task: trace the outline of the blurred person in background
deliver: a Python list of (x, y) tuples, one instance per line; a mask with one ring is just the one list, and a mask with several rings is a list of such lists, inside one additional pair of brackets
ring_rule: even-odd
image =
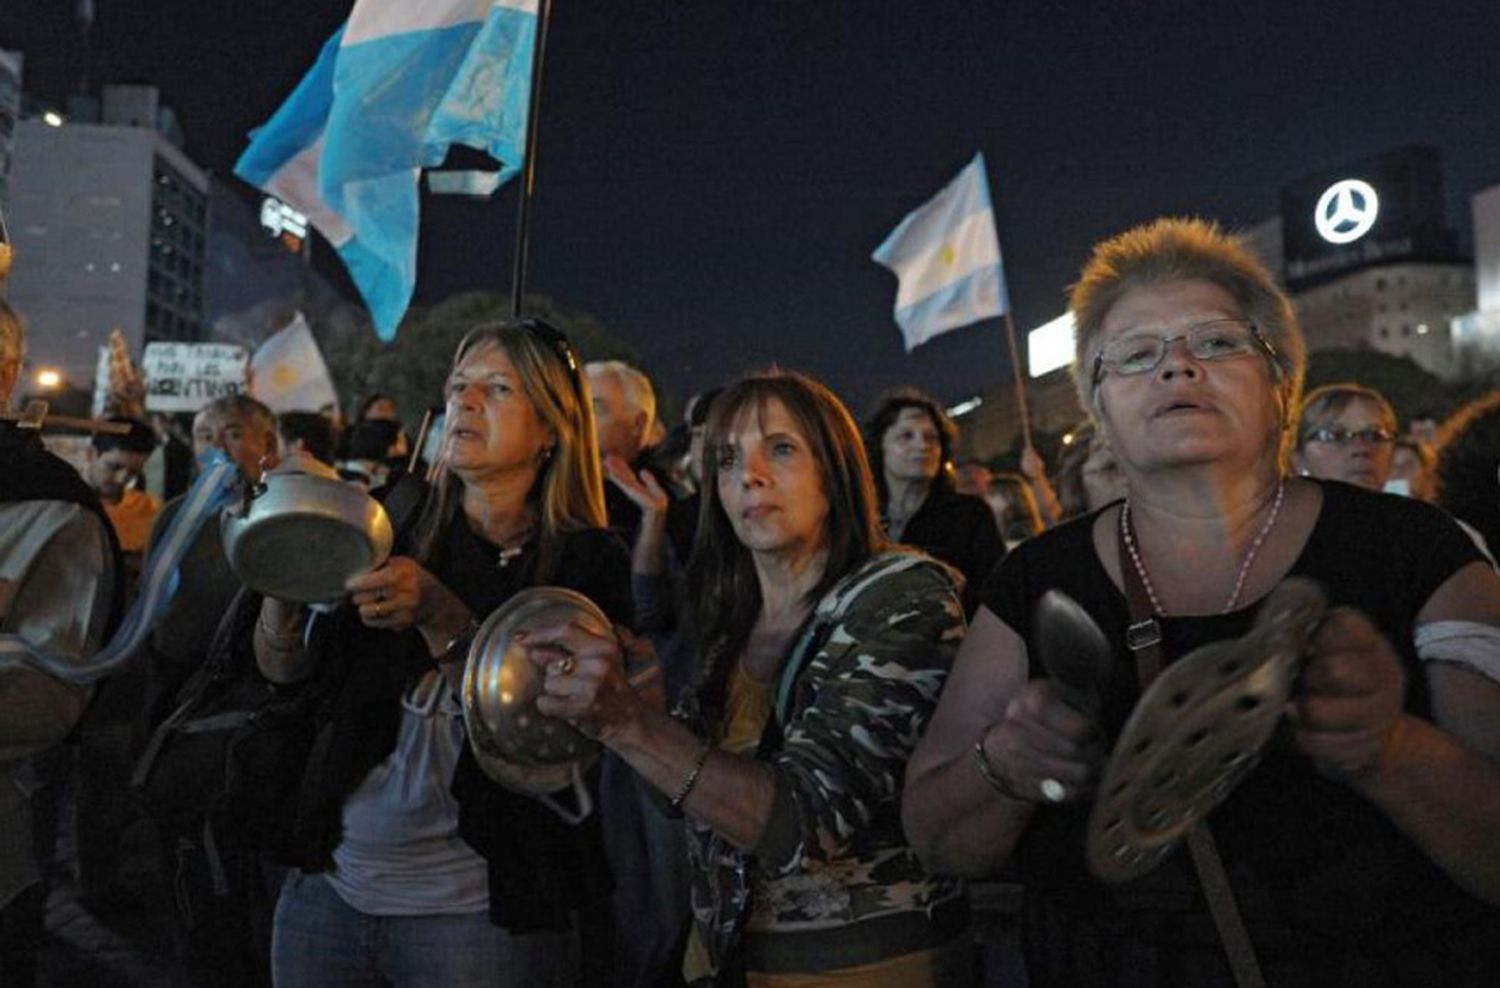
[(1307, 394), (1302, 402), (1294, 459), (1298, 472), (1303, 476), (1349, 483), (1372, 490), (1382, 490), (1390, 476), (1396, 437), (1396, 415), (1390, 403), (1378, 391), (1351, 383), (1324, 385)]
[[(56, 751), (82, 715), (90, 690), (43, 671), (25, 657), (37, 649), (63, 662), (81, 664), (102, 645), (123, 608), (123, 581), (113, 530), (94, 493), (74, 469), (45, 449), (37, 432), (0, 421), (0, 641), (7, 649), (0, 667), (0, 983), (28, 988), (35, 983), (37, 949), (43, 939), (45, 861), (38, 861), (33, 844), (34, 779), (27, 778), (34, 758)], [(22, 367), (25, 333), (19, 316), (0, 298), (0, 410), (8, 410)]]
[(382, 419), (366, 419), (355, 424), (346, 434), (345, 455), (337, 464), (338, 473), (342, 479), (358, 484), (368, 491), (383, 489), (392, 479), (392, 459), (398, 457), (401, 446), (401, 428), (398, 422)]
[(1409, 496), (1428, 501), (1433, 500), (1433, 476), (1434, 458), (1432, 449), (1429, 444), (1409, 435), (1397, 437), (1393, 453), (1391, 472), (1384, 488), (1389, 492)]
[(1463, 525), (1493, 560), (1493, 549), (1500, 549), (1500, 389), (1467, 404), (1448, 418), (1438, 430), (1433, 475), (1434, 501)]
[(886, 393), (865, 425), (864, 438), (877, 489), (883, 528), (890, 540), (915, 547), (958, 569), (966, 580), (964, 599), (969, 610), (976, 601), (979, 586), (1006, 551), (990, 507), (978, 498), (954, 492), (950, 476), (957, 427), (933, 398), (914, 389), (900, 388)]
[(1126, 492), (1125, 479), (1119, 470), (1106, 439), (1098, 433), (1092, 423), (1084, 423), (1072, 430), (1071, 439), (1063, 448), (1054, 479), (1060, 505), (1061, 519), (1066, 520), (1096, 511), (1114, 501), (1122, 499)]
[(982, 498), (989, 489), (995, 476), (994, 471), (986, 464), (973, 459), (959, 464), (954, 471), (953, 488), (958, 493)]
[(1037, 505), (1031, 484), (1026, 477), (1015, 473), (997, 473), (986, 490), (983, 498), (994, 514), (1000, 531), (1008, 549), (1031, 537), (1041, 533), (1046, 527)]
[(396, 424), (397, 430), (392, 450), (387, 458), (394, 462), (403, 460), (410, 452), (410, 442), (401, 419), (397, 402), (389, 395), (381, 393), (373, 393), (361, 402), (350, 426), (351, 430), (364, 422), (391, 422)]
[(115, 530), (122, 552), (134, 558), (132, 570), (137, 571), (154, 518), (161, 507), (161, 500), (139, 488), (142, 469), (157, 445), (157, 436), (150, 426), (142, 421), (124, 418), (112, 418), (108, 421), (130, 426), (127, 434), (95, 433), (90, 442), (85, 479), (97, 494)]
[(284, 460), (295, 461), (309, 459), (331, 470), (334, 462), (335, 439), (333, 429), (328, 419), (320, 413), (303, 411), (288, 411), (278, 415), (278, 433), (281, 445), (281, 455)]
[[(217, 894), (194, 899), (221, 857), (203, 833), (173, 832), (158, 819), (158, 835), (164, 872), (173, 881), (173, 932), (181, 983), (259, 984), (266, 971), (252, 950), (251, 928), (257, 913), (241, 896)], [(146, 645), (147, 696), (142, 710), (152, 731), (178, 706), (180, 692), (208, 657), (215, 634), (242, 584), (228, 561), (218, 520), (210, 517), (201, 525), (178, 565), (178, 588), (158, 618)], [(276, 416), (264, 403), (242, 394), (217, 398), (198, 412), (193, 421), (193, 452), (201, 470), (222, 456), (235, 466), (238, 486), (254, 485), (280, 462)], [(148, 543), (148, 554), (164, 538), (187, 496), (169, 500), (158, 515)]]

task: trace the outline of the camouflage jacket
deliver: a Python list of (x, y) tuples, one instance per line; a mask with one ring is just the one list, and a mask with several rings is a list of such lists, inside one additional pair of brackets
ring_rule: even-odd
[(890, 919), (920, 928), (935, 907), (962, 900), (958, 882), (928, 876), (906, 843), (899, 818), (905, 764), (930, 718), (966, 627), (953, 572), (930, 558), (913, 552), (893, 552), (876, 557), (836, 584), (820, 601), (794, 645), (777, 685), (775, 707), (756, 757), (774, 766), (776, 790), (767, 830), (753, 852), (742, 851), (696, 821), (689, 821), (689, 855), (694, 867), (693, 912), (713, 964), (721, 965), (741, 935), (755, 941), (803, 942), (774, 935), (813, 932), (838, 934), (814, 939), (817, 971), (900, 954), (890, 934)]

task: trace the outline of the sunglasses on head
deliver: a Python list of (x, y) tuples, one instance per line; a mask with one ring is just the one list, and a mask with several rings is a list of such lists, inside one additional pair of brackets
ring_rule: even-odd
[(569, 339), (561, 330), (538, 318), (529, 318), (516, 323), (520, 328), (528, 332), (555, 352), (567, 367), (576, 393), (581, 395), (581, 366)]

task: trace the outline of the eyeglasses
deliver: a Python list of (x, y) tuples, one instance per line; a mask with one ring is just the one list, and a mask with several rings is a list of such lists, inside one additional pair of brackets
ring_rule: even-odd
[(1124, 376), (1140, 375), (1154, 371), (1164, 359), (1171, 344), (1179, 340), (1184, 342), (1189, 353), (1197, 360), (1216, 361), (1254, 354), (1258, 349), (1271, 359), (1274, 367), (1275, 350), (1252, 321), (1240, 319), (1217, 319), (1189, 326), (1183, 333), (1171, 336), (1148, 332), (1134, 332), (1110, 341), (1095, 354), (1091, 387), (1097, 389), (1105, 370)]
[(1393, 432), (1382, 427), (1371, 427), (1355, 430), (1322, 427), (1309, 431), (1304, 437), (1304, 441), (1310, 442), (1333, 443), (1341, 445), (1357, 441), (1374, 444), (1393, 443), (1397, 437)]

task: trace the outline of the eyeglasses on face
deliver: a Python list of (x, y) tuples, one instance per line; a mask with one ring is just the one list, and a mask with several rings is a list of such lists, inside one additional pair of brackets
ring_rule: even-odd
[(1194, 358), (1201, 361), (1223, 360), (1261, 352), (1274, 362), (1276, 351), (1262, 335), (1256, 325), (1249, 320), (1224, 318), (1207, 321), (1189, 326), (1184, 332), (1174, 335), (1145, 331), (1134, 331), (1110, 341), (1101, 347), (1094, 357), (1092, 387), (1097, 388), (1106, 370), (1122, 376), (1133, 376), (1152, 372), (1162, 363), (1171, 344), (1181, 340)]
[(1304, 441), (1309, 442), (1330, 443), (1342, 445), (1357, 441), (1373, 444), (1384, 444), (1393, 443), (1397, 437), (1393, 432), (1382, 427), (1368, 427), (1356, 430), (1321, 427), (1305, 433)]

